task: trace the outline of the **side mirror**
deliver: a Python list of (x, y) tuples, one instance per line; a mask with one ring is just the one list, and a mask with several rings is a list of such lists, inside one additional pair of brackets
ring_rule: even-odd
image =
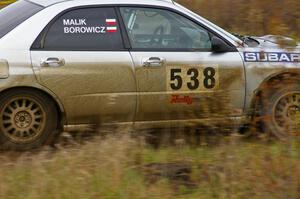
[(224, 41), (221, 39), (215, 36), (213, 36), (211, 40), (212, 44), (212, 51), (216, 53), (234, 52), (238, 51), (233, 47), (229, 45)]

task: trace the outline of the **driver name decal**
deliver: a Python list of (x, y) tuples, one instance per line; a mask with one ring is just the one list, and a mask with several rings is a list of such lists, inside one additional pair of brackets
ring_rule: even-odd
[(113, 33), (117, 32), (118, 28), (117, 27), (117, 20), (115, 19), (106, 19), (105, 21), (105, 25), (93, 26), (88, 25), (88, 20), (86, 19), (63, 19), (63, 23), (64, 29), (63, 27), (64, 34), (100, 34)]

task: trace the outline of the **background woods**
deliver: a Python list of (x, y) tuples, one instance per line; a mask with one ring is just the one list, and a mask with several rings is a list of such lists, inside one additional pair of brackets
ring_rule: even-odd
[[(232, 32), (241, 34), (261, 36), (268, 34), (283, 35), (292, 37), (300, 40), (300, 0), (175, 0), (178, 2), (223, 28)], [(0, 8), (10, 3), (14, 2), (14, 0), (0, 0)]]
[(176, 0), (180, 3), (197, 13), (215, 23), (225, 29), (234, 32), (242, 34), (262, 36), (263, 35), (270, 34), (290, 36), (295, 38), (300, 39), (300, 0), (225, 0)]
[(0, 0), (0, 8), (2, 8), (9, 4), (14, 2), (16, 0)]

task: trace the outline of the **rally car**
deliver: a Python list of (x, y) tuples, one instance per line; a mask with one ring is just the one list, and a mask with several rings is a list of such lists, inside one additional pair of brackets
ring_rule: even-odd
[(20, 0), (0, 11), (0, 144), (2, 148), (25, 150), (49, 143), (57, 134), (65, 129), (70, 130), (94, 124), (102, 125), (129, 124), (151, 128), (177, 126), (211, 120), (217, 123), (223, 119), (233, 120), (237, 123), (244, 124), (259, 120), (265, 131), (283, 137), (298, 134), (300, 110), (300, 88), (299, 84), (300, 44), (288, 38), (272, 36), (258, 37), (248, 37), (231, 34), (180, 5), (170, 0)]

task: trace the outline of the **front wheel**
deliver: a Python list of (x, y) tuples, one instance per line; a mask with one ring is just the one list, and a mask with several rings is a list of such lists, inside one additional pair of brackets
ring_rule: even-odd
[(283, 138), (283, 139), (287, 138), (291, 136), (300, 136), (300, 84), (296, 83), (291, 83), (284, 85), (284, 82), (282, 85), (274, 88), (270, 88), (268, 92), (267, 90), (268, 95), (264, 97), (263, 102), (263, 108), (264, 122), (265, 130), (279, 138)]
[(4, 94), (0, 100), (0, 116), (1, 120), (0, 129), (0, 144), (2, 149), (21, 150), (26, 150), (39, 147), (47, 143), (53, 137), (58, 125), (58, 114), (54, 102), (45, 95), (36, 91), (28, 90), (18, 90), (20, 89), (10, 91)]

